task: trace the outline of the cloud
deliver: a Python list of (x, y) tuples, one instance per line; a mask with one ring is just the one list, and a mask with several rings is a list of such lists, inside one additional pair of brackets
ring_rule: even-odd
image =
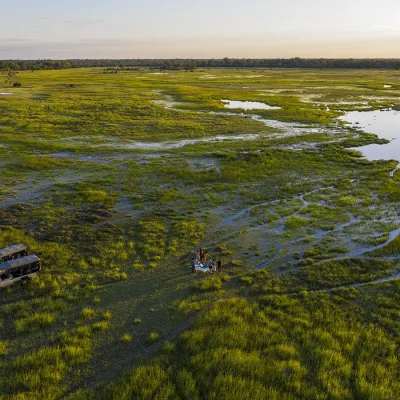
[(147, 43), (152, 41), (138, 40), (140, 41), (138, 41), (126, 39), (79, 39), (77, 42), (79, 43), (95, 45), (106, 45), (125, 44), (140, 43), (145, 42)]
[(97, 19), (95, 20), (87, 20), (81, 21), (82, 23), (87, 24), (98, 24), (106, 22), (106, 20), (102, 19)]
[(400, 23), (396, 23), (398, 24), (390, 25), (382, 25), (374, 27), (373, 29), (381, 31), (391, 32), (395, 32), (396, 33), (400, 32)]
[(252, 58), (269, 58), (282, 57), (287, 58), (297, 56), (307, 58), (331, 57), (374, 58), (390, 58), (397, 57), (400, 34), (388, 37), (384, 35), (376, 39), (353, 37), (322, 38), (313, 36), (268, 36), (237, 38), (210, 38), (193, 40), (189, 38), (171, 40), (163, 39), (141, 39), (134, 40), (118, 39), (62, 41), (28, 40), (21, 39), (7, 40), (0, 40), (0, 59), (47, 59), (90, 58), (219, 58), (223, 57)]
[(385, 25), (379, 25), (368, 27), (350, 27), (346, 28), (345, 32), (354, 34), (367, 35), (374, 38), (378, 35), (389, 35), (396, 34), (400, 33), (400, 23), (395, 23), (397, 24)]
[(32, 39), (22, 38), (0, 38), (0, 44), (2, 43), (6, 44), (23, 43), (30, 42), (31, 40)]
[(53, 21), (53, 23), (58, 24), (76, 24), (91, 25), (104, 23), (107, 21), (104, 19), (96, 19), (92, 20), (75, 20)]

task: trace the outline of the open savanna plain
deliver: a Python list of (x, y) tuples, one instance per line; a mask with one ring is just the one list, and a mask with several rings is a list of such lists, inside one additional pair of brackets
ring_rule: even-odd
[[(400, 71), (396, 71), (211, 69), (191, 72), (146, 70), (108, 70), (98, 69), (22, 72), (18, 77), (21, 87), (0, 84), (0, 248), (22, 242), (43, 260), (39, 277), (28, 284), (0, 291), (0, 400), (166, 399), (250, 399), (388, 400), (400, 398), (399, 362), (400, 300), (399, 262), (400, 258), (400, 171), (394, 172), (397, 160), (366, 161), (354, 147), (383, 142), (380, 138), (344, 124), (339, 118), (348, 110), (400, 109)], [(190, 260), (200, 246), (213, 258), (222, 260), (222, 273), (191, 275)], [(275, 108), (248, 110), (226, 108), (222, 100), (263, 102)]]

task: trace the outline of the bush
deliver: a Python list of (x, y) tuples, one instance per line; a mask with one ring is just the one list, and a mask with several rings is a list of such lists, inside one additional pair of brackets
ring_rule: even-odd
[(15, 328), (17, 333), (21, 333), (30, 330), (38, 330), (45, 327), (50, 325), (54, 322), (55, 318), (54, 314), (48, 313), (36, 313), (29, 317), (20, 319), (15, 321)]
[(231, 263), (234, 267), (243, 267), (244, 263), (244, 261), (240, 259), (235, 259), (237, 260), (232, 260)]
[(93, 329), (96, 331), (100, 331), (108, 329), (109, 325), (108, 326), (108, 322), (104, 321), (100, 321), (102, 322), (98, 322), (94, 324), (93, 325)]
[(307, 221), (308, 220), (296, 215), (294, 215), (292, 216), (287, 218), (285, 224), (286, 228), (292, 229), (301, 228), (306, 226), (310, 223)]
[(8, 353), (7, 350), (6, 342), (2, 341), (0, 341), (0, 355), (4, 355)]
[(253, 280), (253, 278), (249, 276), (244, 276), (239, 279), (247, 286), (250, 286), (252, 284)]
[(123, 385), (116, 383), (112, 390), (106, 398), (119, 399), (139, 399), (144, 400), (157, 399), (170, 400), (178, 398), (175, 389), (167, 372), (161, 367), (157, 365), (141, 366), (136, 369), (124, 379)]
[(93, 319), (95, 317), (96, 313), (96, 311), (94, 309), (87, 307), (82, 310), (81, 315), (83, 319)]
[(105, 320), (109, 320), (113, 317), (112, 316), (111, 312), (106, 312), (103, 314), (103, 317)]
[(200, 398), (198, 393), (196, 381), (193, 375), (188, 371), (184, 369), (184, 370), (178, 372), (176, 380), (177, 387), (182, 396), (181, 398), (186, 399), (197, 400)]
[(152, 334), (151, 332), (148, 338), (148, 343), (151, 344), (155, 342), (160, 338), (160, 334), (156, 332), (152, 332)]
[(222, 279), (219, 277), (214, 277), (216, 276), (208, 278), (196, 283), (196, 287), (201, 291), (210, 291), (221, 290), (222, 288)]
[(162, 350), (165, 351), (167, 353), (173, 353), (175, 351), (176, 347), (174, 343), (168, 341), (163, 345)]
[(81, 339), (86, 338), (87, 338), (91, 337), (92, 333), (91, 328), (88, 326), (81, 326), (76, 329), (76, 336)]
[(132, 339), (132, 335), (128, 334), (124, 334), (120, 339), (121, 342), (125, 343), (129, 343), (131, 342), (133, 338)]

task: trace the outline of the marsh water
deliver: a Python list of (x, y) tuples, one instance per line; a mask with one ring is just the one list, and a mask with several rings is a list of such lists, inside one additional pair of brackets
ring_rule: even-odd
[(390, 143), (384, 144), (373, 144), (355, 148), (355, 150), (361, 151), (366, 158), (371, 161), (383, 159), (388, 160), (394, 159), (400, 161), (400, 111), (390, 110), (370, 111), (364, 112), (356, 111), (346, 113), (341, 119), (355, 127), (359, 128), (367, 132), (375, 134), (379, 137), (385, 139), (390, 140)]
[(196, 139), (185, 139), (177, 141), (157, 142), (134, 142), (121, 145), (121, 147), (132, 149), (138, 148), (143, 149), (157, 150), (158, 149), (169, 149), (180, 148), (188, 145), (192, 145), (200, 143), (220, 142), (224, 141), (247, 140), (255, 140), (260, 139), (261, 135), (259, 134), (247, 134), (243, 135), (219, 135), (211, 137), (202, 138)]
[(237, 109), (250, 110), (261, 109), (268, 110), (281, 109), (281, 107), (273, 106), (271, 106), (265, 103), (260, 102), (248, 101), (236, 101), (223, 99), (221, 100), (224, 104), (225, 108), (232, 109)]

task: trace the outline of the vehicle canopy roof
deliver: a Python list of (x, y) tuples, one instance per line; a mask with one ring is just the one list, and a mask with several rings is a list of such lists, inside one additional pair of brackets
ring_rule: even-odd
[(15, 244), (6, 248), (0, 249), (0, 258), (8, 256), (21, 251), (27, 250), (28, 247), (26, 245), (22, 244)]
[(11, 260), (0, 264), (0, 273), (4, 273), (4, 272), (13, 268), (21, 267), (27, 265), (31, 264), (35, 262), (39, 262), (41, 260), (35, 255), (28, 255), (28, 256), (20, 258), (15, 260)]

